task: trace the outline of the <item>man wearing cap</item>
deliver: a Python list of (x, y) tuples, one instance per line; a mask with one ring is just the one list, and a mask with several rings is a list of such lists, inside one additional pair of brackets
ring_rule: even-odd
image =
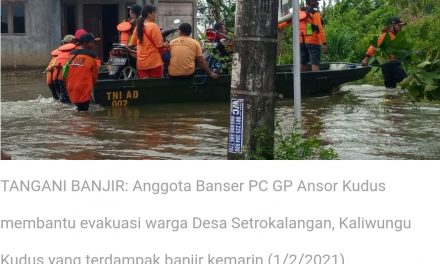
[(97, 58), (96, 54), (93, 50), (95, 47), (95, 38), (90, 32), (81, 36), (78, 40), (79, 49), (73, 50), (70, 54), (69, 60), (70, 62), (69, 69), (66, 81), (67, 92), (72, 103), (76, 104), (78, 111), (88, 111), (91, 98), (91, 91), (98, 77), (98, 66), (96, 62)]
[(76, 43), (82, 35), (89, 33), (84, 29), (80, 28), (82, 29), (77, 29), (74, 36), (75, 36), (74, 43)]
[(66, 63), (69, 57), (71, 51), (77, 48), (75, 42), (77, 41), (76, 37), (74, 38), (67, 36), (62, 41), (72, 39), (71, 43), (66, 43), (58, 48), (58, 53), (57, 58), (55, 64), (55, 68), (53, 76), (54, 85), (55, 85), (58, 92), (59, 97), (59, 101), (63, 103), (69, 104), (70, 102), (62, 75), (62, 68)]
[[(384, 80), (384, 84), (386, 88), (396, 88), (397, 83), (403, 80), (407, 76), (404, 70), (402, 69), (401, 64), (394, 55), (390, 55), (388, 62), (381, 65), (381, 69), (383, 74)], [(402, 31), (403, 27), (406, 23), (402, 21), (399, 17), (395, 16), (389, 19), (388, 26), (384, 28), (381, 35), (379, 36), (377, 46), (379, 47), (382, 43), (388, 33), (391, 40), (395, 39), (397, 34)], [(376, 48), (372, 44), (368, 49), (362, 63), (364, 66), (368, 65), (369, 59), (376, 54)]]
[[(57, 67), (56, 66), (57, 58), (60, 52), (59, 47), (51, 52), (51, 56), (52, 56), (51, 60), (46, 68), (46, 77), (47, 84), (51, 92), (54, 99), (59, 100), (59, 92), (60, 94), (59, 88), (57, 83), (56, 72)], [(66, 35), (61, 42), (62, 46), (66, 44), (70, 43), (74, 40), (75, 36), (71, 35)]]

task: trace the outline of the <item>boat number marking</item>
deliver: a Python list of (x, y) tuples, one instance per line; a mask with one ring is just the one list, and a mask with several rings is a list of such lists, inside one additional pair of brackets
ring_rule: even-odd
[(139, 97), (139, 91), (137, 90), (127, 90), (125, 91), (116, 91), (106, 92), (107, 98), (107, 100), (111, 102), (112, 107), (116, 107), (127, 106), (130, 99), (131, 100), (137, 100)]

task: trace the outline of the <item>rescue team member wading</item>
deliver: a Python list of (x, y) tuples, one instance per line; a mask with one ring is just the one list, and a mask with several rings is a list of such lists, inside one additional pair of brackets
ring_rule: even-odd
[[(394, 55), (389, 55), (389, 62), (382, 64), (381, 68), (384, 79), (384, 84), (386, 88), (396, 88), (398, 82), (402, 81), (407, 76), (406, 72), (402, 69), (401, 64)], [(380, 46), (388, 33), (390, 38), (392, 40), (394, 40), (397, 34), (403, 29), (403, 25), (407, 25), (398, 17), (391, 17), (389, 20), (389, 25), (383, 30), (381, 35), (379, 36), (377, 45)], [(369, 58), (375, 55), (376, 51), (375, 47), (371, 45), (368, 49), (364, 58), (361, 63), (364, 65), (368, 65)]]
[[(56, 92), (58, 98), (55, 98), (63, 103), (69, 104), (70, 102), (65, 85), (65, 82), (62, 77), (62, 69), (65, 64), (66, 63), (71, 51), (77, 48), (76, 43), (82, 35), (88, 33), (83, 29), (79, 29), (75, 32), (75, 36), (70, 35), (66, 35), (64, 39), (61, 42), (63, 45), (58, 48), (57, 51), (53, 51), (52, 56), (56, 55), (52, 69), (52, 72), (48, 72), (51, 76), (52, 87)], [(49, 85), (49, 79), (48, 82)]]
[(170, 42), (170, 50), (171, 56), (169, 68), (168, 68), (170, 77), (192, 77), (195, 71), (195, 63), (196, 58), (201, 68), (206, 71), (209, 76), (214, 79), (218, 78), (218, 75), (210, 70), (206, 62), (203, 57), (201, 47), (199, 42), (191, 38), (190, 35), (192, 31), (191, 25), (187, 23), (182, 23), (179, 27), (179, 36)]
[(80, 48), (71, 52), (69, 58), (70, 64), (66, 82), (67, 89), (71, 102), (76, 104), (78, 111), (88, 111), (91, 98), (92, 89), (98, 77), (98, 63), (96, 54), (92, 51), (95, 47), (95, 39), (93, 35), (89, 33), (81, 36), (78, 41)]
[(161, 78), (163, 75), (163, 61), (159, 49), (169, 47), (168, 43), (164, 43), (161, 31), (159, 27), (155, 22), (157, 14), (157, 8), (151, 5), (147, 5), (142, 8), (141, 17), (138, 21), (132, 39), (132, 44), (137, 45), (137, 67), (139, 78)]
[(59, 100), (59, 92), (57, 88), (54, 83), (54, 73), (56, 69), (56, 62), (59, 52), (58, 48), (51, 52), (51, 59), (47, 67), (46, 68), (46, 82), (51, 92), (52, 96), (55, 100)]
[(59, 92), (59, 101), (66, 104), (70, 103), (70, 100), (68, 94), (66, 90), (65, 81), (63, 80), (62, 73), (62, 69), (63, 67), (66, 63), (69, 57), (71, 51), (76, 49), (78, 47), (73, 43), (67, 43), (69, 44), (65, 44), (58, 48), (59, 53), (58, 53), (56, 61), (56, 67), (54, 77), (54, 84)]
[[(60, 88), (59, 90), (56, 73), (57, 74), (58, 73), (57, 60), (58, 56), (60, 52), (59, 48), (55, 49), (51, 53), (52, 58), (48, 65), (46, 69), (46, 77), (47, 85), (48, 85), (54, 99), (59, 100)], [(71, 35), (66, 35), (61, 42), (62, 46), (69, 43), (74, 43), (75, 39), (75, 36)]]

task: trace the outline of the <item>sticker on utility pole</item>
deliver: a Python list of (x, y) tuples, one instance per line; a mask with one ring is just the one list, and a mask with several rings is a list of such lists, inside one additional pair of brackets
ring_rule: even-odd
[(244, 99), (231, 98), (230, 126), (229, 129), (229, 136), (228, 153), (242, 153), (243, 145), (243, 130), (244, 108), (243, 110), (244, 104)]

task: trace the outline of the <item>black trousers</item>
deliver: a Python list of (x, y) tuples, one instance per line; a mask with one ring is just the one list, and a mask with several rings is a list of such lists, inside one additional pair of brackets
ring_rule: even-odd
[(400, 62), (398, 61), (391, 61), (381, 65), (381, 68), (384, 79), (384, 84), (386, 88), (396, 88), (397, 84), (407, 77), (406, 73), (402, 67)]
[(59, 101), (62, 103), (69, 104), (70, 102), (66, 87), (66, 84), (64, 80), (55, 80), (54, 82), (56, 86), (59, 93)]
[(49, 85), (49, 89), (51, 92), (52, 96), (55, 100), (59, 100), (59, 96), (57, 88), (55, 84), (53, 83)]
[(85, 102), (76, 104), (78, 112), (79, 111), (88, 111), (89, 109), (89, 107), (90, 101)]

